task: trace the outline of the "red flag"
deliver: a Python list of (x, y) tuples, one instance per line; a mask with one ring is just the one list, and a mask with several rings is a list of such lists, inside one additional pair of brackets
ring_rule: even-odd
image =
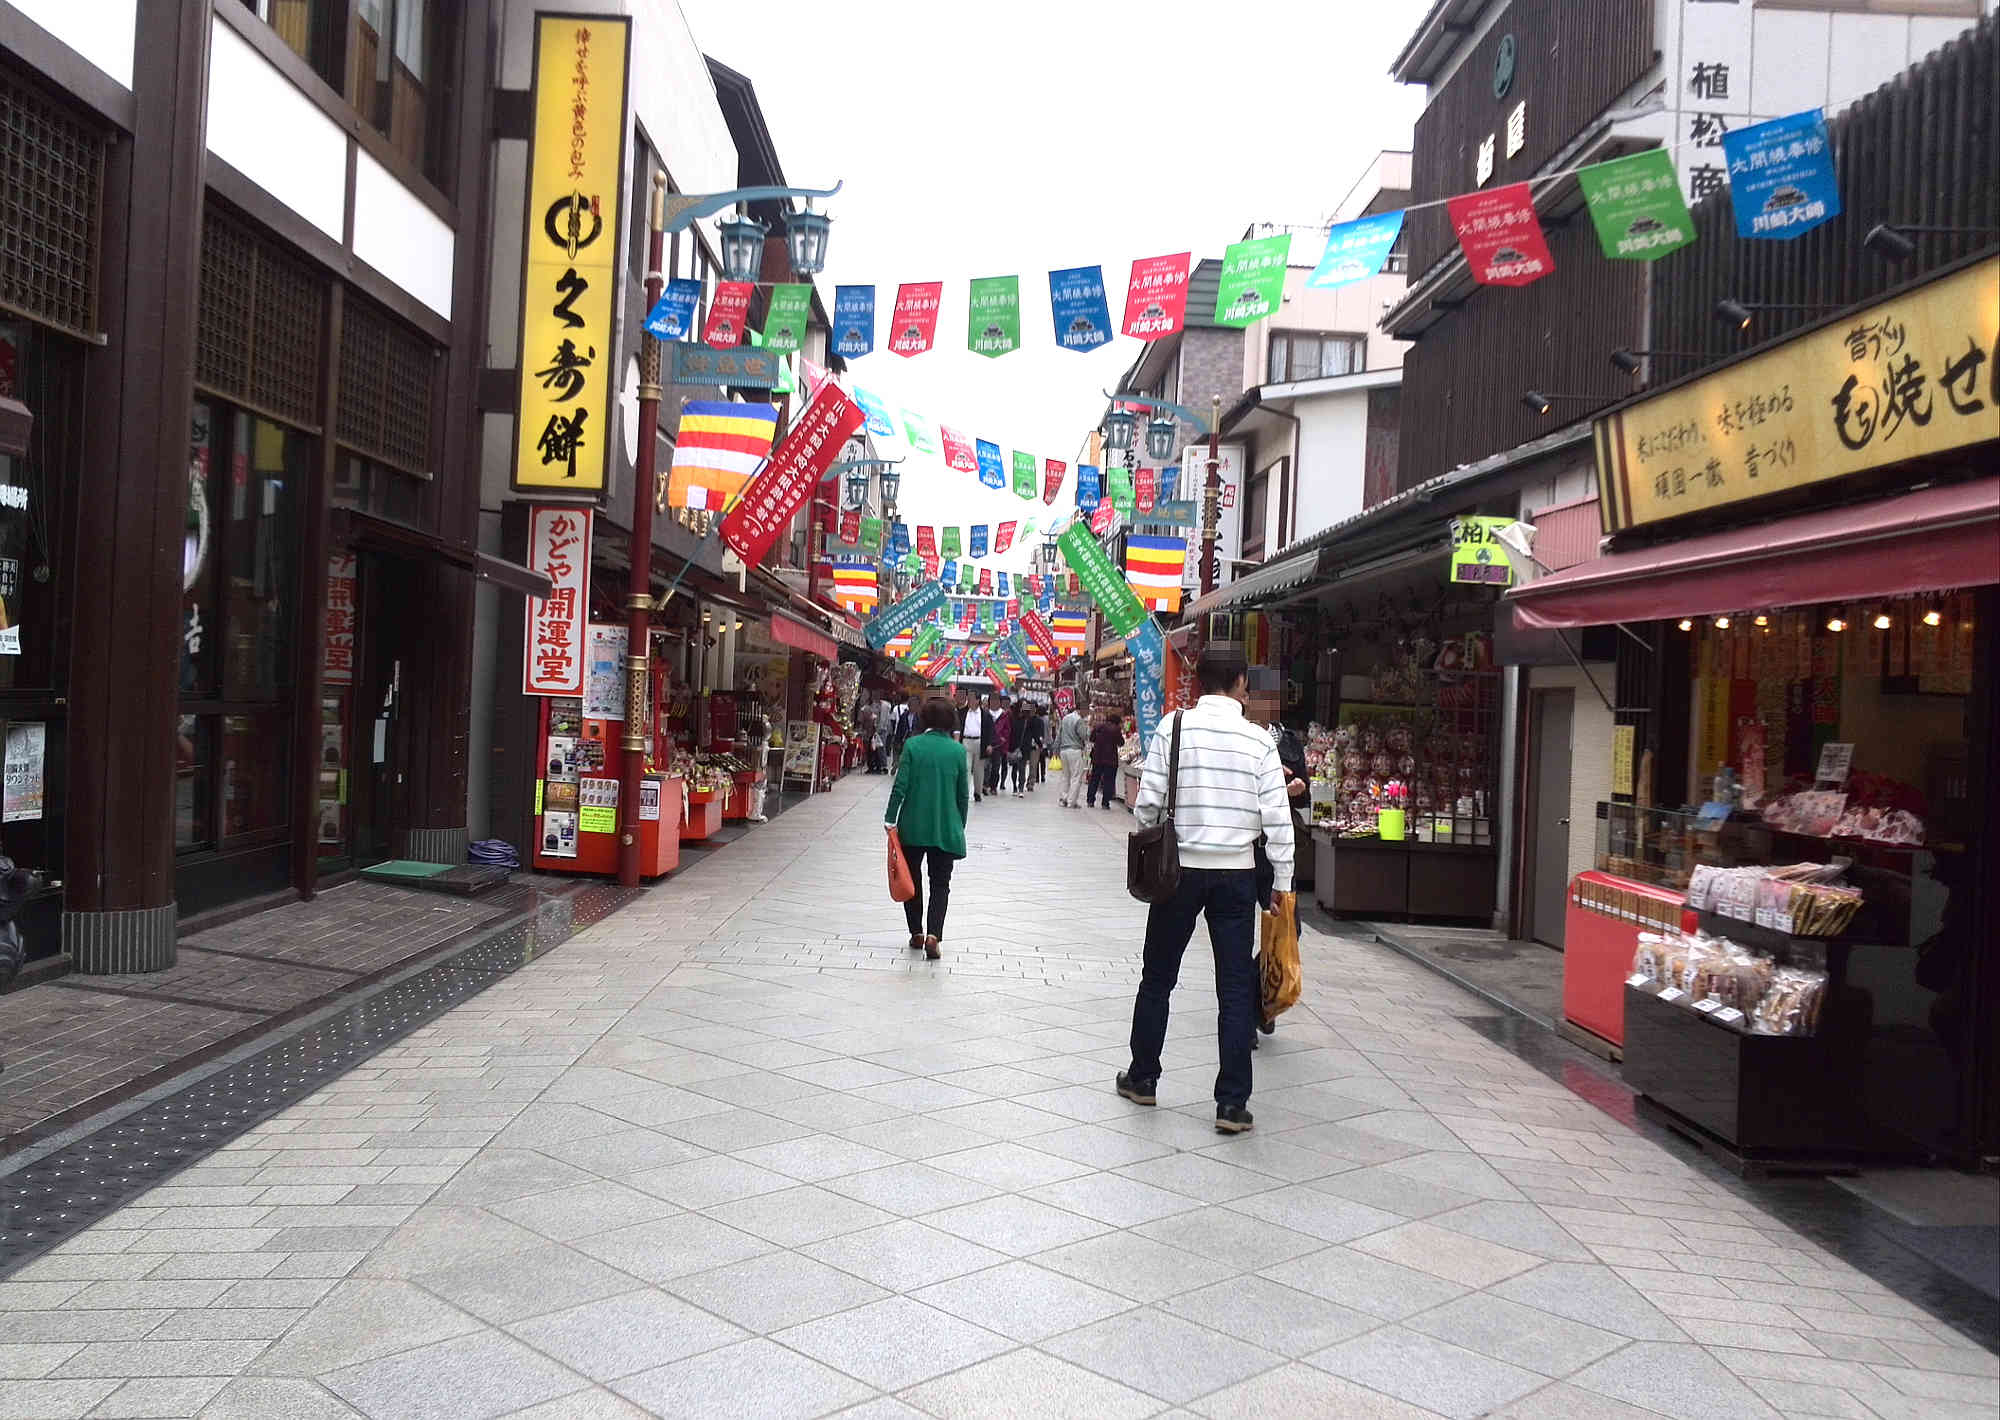
[(954, 471), (977, 473), (978, 469), (976, 454), (972, 441), (961, 433), (947, 426), (938, 425), (938, 430), (942, 443), (944, 464)]
[(1484, 285), (1523, 286), (1553, 272), (1555, 263), (1536, 215), (1529, 184), (1522, 182), (1489, 191), (1470, 193), (1448, 199), (1448, 214), (1476, 281)]
[(827, 384), (775, 450), (763, 470), (745, 486), (734, 508), (725, 516), (721, 530), (722, 539), (746, 564), (757, 565), (808, 498), (848, 437), (863, 424), (863, 411), (835, 385)]
[(702, 342), (714, 348), (732, 348), (742, 343), (748, 320), (748, 309), (754, 287), (752, 283), (723, 281), (717, 284), (708, 317), (702, 333)]
[(1066, 474), (1066, 466), (1064, 462), (1052, 459), (1044, 459), (1044, 476), (1043, 499), (1046, 505), (1053, 505), (1059, 493)]
[(937, 580), (940, 572), (940, 562), (935, 553), (921, 553), (920, 557), (922, 562), (925, 578), (932, 581)]
[(1027, 590), (1031, 596), (1039, 596), (1041, 588), (1041, 577), (1037, 574), (1027, 574), (1023, 579)]
[(1073, 597), (1079, 595), (1081, 591), (1081, 581), (1078, 573), (1070, 571), (1067, 578), (1067, 594)]
[(980, 568), (978, 590), (981, 595), (991, 595), (993, 588), (993, 572), (991, 568)]
[(941, 281), (899, 284), (897, 299), (892, 316), (889, 348), (892, 353), (907, 357), (925, 352), (932, 347), (941, 296)]
[(1152, 511), (1157, 501), (1158, 479), (1159, 472), (1156, 468), (1142, 467), (1137, 470), (1135, 481), (1135, 496), (1137, 510), (1143, 513)]
[(1006, 552), (1012, 545), (1018, 524), (1012, 520), (998, 524), (995, 534), (993, 548), (995, 553)]
[(861, 516), (860, 510), (849, 510), (842, 513), (838, 530), (838, 540), (844, 544), (857, 545), (859, 540)]
[(930, 525), (919, 525), (916, 531), (916, 550), (928, 561), (935, 559), (937, 552), (934, 530)]
[(1091, 516), (1089, 524), (1091, 532), (1095, 535), (1101, 536), (1111, 531), (1117, 521), (1117, 514), (1111, 498), (1107, 496), (1102, 498)]
[(1136, 260), (1132, 264), (1122, 333), (1145, 340), (1161, 339), (1182, 329), (1186, 299), (1190, 253), (1184, 253)]
[(1021, 613), (1021, 624), (1033, 643), (1051, 663), (1059, 663), (1062, 659), (1051, 630), (1037, 611), (1030, 609)]
[(1020, 616), (1021, 611), (1019, 599), (1014, 597), (1009, 597), (1006, 603), (1006, 611), (1007, 619), (1011, 622)]

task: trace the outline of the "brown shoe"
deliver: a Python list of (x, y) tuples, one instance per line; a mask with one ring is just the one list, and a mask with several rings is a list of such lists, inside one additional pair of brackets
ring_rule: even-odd
[(927, 959), (936, 960), (941, 957), (940, 938), (926, 935), (923, 940), (923, 946)]
[(924, 949), (925, 945), (925, 937), (921, 934), (912, 934), (909, 941), (909, 949), (915, 951)]

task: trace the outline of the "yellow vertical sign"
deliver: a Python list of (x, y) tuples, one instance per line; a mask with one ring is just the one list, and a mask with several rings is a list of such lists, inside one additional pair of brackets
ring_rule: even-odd
[(615, 433), (616, 357), (613, 314), (622, 239), (621, 202), (630, 21), (616, 17), (538, 14), (536, 18), (535, 109), (525, 221), (515, 488), (592, 495), (604, 490)]
[(1635, 726), (1621, 725), (1613, 729), (1612, 793), (1631, 797), (1635, 792), (1634, 765), (1636, 730)]

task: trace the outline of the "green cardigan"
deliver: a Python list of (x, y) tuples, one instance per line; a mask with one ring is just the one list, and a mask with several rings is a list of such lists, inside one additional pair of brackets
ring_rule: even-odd
[(970, 801), (970, 774), (965, 747), (947, 732), (929, 731), (909, 738), (904, 747), (885, 813), (885, 823), (896, 827), (905, 846), (938, 848), (957, 859), (967, 855), (964, 828)]

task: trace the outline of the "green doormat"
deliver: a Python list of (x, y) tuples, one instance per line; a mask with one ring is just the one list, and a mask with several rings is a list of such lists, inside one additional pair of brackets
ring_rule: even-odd
[(505, 882), (510, 872), (504, 868), (433, 863), (410, 860), (392, 860), (360, 870), (361, 877), (406, 887), (431, 890), (459, 895), (473, 895)]

